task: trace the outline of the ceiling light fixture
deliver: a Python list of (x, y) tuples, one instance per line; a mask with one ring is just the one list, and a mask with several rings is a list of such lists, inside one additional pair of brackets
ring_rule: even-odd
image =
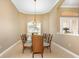
[(34, 6), (35, 4), (34, 15), (33, 23), (35, 26), (37, 22), (36, 21), (36, 0), (34, 0), (34, 4), (35, 2)]

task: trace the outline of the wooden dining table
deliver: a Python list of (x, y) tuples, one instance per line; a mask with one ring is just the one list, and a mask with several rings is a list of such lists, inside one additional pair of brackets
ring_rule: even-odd
[[(27, 36), (27, 40), (26, 44), (31, 47), (32, 45), (32, 36), (29, 36), (28, 38)], [(43, 37), (43, 46), (45, 47), (49, 46), (49, 44), (46, 38), (45, 40)]]

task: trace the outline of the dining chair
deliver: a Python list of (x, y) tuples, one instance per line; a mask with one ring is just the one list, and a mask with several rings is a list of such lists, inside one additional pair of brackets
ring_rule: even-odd
[(23, 50), (22, 48), (22, 53), (24, 53), (24, 50), (27, 48), (31, 48), (32, 44), (32, 43), (27, 40), (27, 38), (26, 34), (22, 34), (21, 36), (22, 44)]
[(46, 41), (48, 40), (48, 38), (47, 35), (48, 37), (47, 33), (43, 33), (43, 40)]
[(51, 53), (51, 43), (53, 35), (52, 34), (48, 34), (47, 37), (47, 41), (44, 41), (43, 46), (44, 44), (44, 48), (49, 48), (49, 49)]
[(43, 56), (43, 48), (44, 50), (43, 43), (43, 36), (39, 35), (32, 35), (32, 53), (33, 51), (32, 56), (34, 59), (34, 54), (41, 54), (42, 58)]

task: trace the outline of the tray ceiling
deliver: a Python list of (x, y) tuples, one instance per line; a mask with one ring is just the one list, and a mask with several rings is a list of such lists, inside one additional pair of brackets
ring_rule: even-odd
[[(35, 5), (34, 0), (11, 0), (13, 4), (14, 4), (18, 11), (23, 13), (26, 14), (34, 14), (35, 10)], [(37, 0), (36, 3), (36, 12), (37, 14), (41, 14), (48, 13), (56, 4), (59, 0)]]

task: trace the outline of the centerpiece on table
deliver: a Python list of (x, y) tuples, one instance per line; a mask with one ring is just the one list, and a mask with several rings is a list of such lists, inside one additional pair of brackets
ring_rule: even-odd
[(69, 28), (66, 27), (62, 29), (66, 32), (64, 33), (67, 33), (69, 32)]

